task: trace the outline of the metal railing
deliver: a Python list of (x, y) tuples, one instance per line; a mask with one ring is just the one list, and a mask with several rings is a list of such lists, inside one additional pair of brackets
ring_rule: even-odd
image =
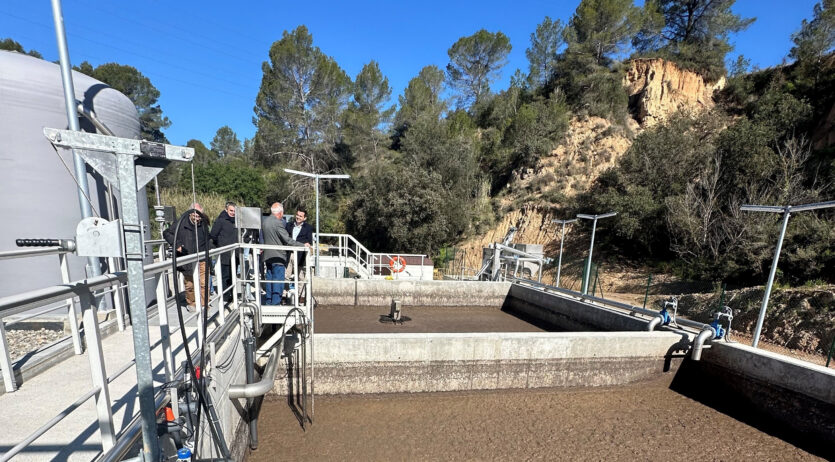
[[(89, 400), (94, 397), (103, 453), (107, 453), (117, 442), (109, 384), (134, 366), (136, 361), (133, 357), (108, 376), (104, 360), (101, 334), (94, 302), (95, 295), (103, 290), (118, 290), (126, 280), (126, 273), (117, 272), (0, 298), (0, 366), (7, 392), (13, 392), (17, 387), (14, 367), (5, 338), (4, 319), (33, 309), (56, 303), (69, 307), (71, 320), (76, 319), (73, 311), (77, 303), (83, 317), (84, 334), (93, 386), (79, 397), (73, 404), (62, 410), (0, 457), (0, 462), (11, 459)], [(209, 251), (215, 262), (206, 270), (212, 272), (217, 289), (207, 302), (211, 310), (217, 310), (207, 319), (201, 308), (186, 318), (185, 323), (197, 319), (196, 339), (198, 347), (204, 342), (203, 327), (207, 322), (207, 336), (217, 329), (226, 328), (227, 320), (236, 324), (241, 317), (239, 301), (237, 266), (241, 244), (232, 244)], [(173, 273), (170, 260), (144, 265), (145, 278), (154, 280), (157, 295), (156, 312), (148, 315), (158, 317), (160, 339), (151, 346), (151, 350), (162, 349), (165, 383), (174, 380), (178, 370), (175, 366), (172, 341), (172, 336), (180, 330), (180, 326), (173, 328), (168, 323), (168, 305), (177, 294), (168, 295), (165, 285), (170, 277), (180, 277)], [(67, 252), (54, 249), (29, 249), (0, 253), (0, 258), (16, 258), (28, 256), (57, 254), (64, 257)], [(232, 269), (232, 285), (224, 288), (220, 256), (229, 253)], [(306, 292), (310, 293), (312, 277), (300, 281), (297, 268), (288, 282), (295, 282), (300, 290), (303, 285)], [(178, 267), (204, 260), (202, 254), (178, 257)], [(202, 280), (195, 288), (196, 306), (201, 306)], [(227, 307), (223, 302), (223, 295), (231, 292), (233, 302)], [(200, 264), (195, 263), (192, 276), (198, 281)], [(72, 341), (80, 354), (81, 342), (79, 337)], [(281, 250), (298, 251), (298, 248), (280, 246)], [(176, 390), (172, 390), (171, 400), (176, 402)], [(243, 245), (249, 248), (259, 248), (252, 245)], [(236, 316), (228, 318), (230, 312)], [(259, 272), (256, 267), (256, 279)]]
[(428, 256), (419, 254), (372, 252), (350, 235), (346, 234), (320, 233), (321, 243), (329, 247), (325, 254), (320, 254), (320, 261), (322, 256), (336, 257), (340, 267), (353, 269), (361, 278), (378, 279), (432, 279), (433, 265), (432, 261)]

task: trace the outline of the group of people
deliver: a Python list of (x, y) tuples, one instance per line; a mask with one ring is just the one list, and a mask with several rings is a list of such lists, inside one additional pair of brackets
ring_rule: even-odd
[[(163, 236), (179, 257), (205, 251), (211, 248), (224, 246), (238, 242), (238, 232), (235, 226), (236, 203), (230, 201), (226, 203), (225, 208), (215, 220), (207, 239), (205, 235), (208, 224), (203, 222), (204, 213), (199, 203), (192, 203), (188, 220), (181, 220), (179, 232), (173, 225), (163, 232)], [(292, 221), (288, 223), (284, 217), (284, 209), (281, 203), (275, 202), (270, 209), (270, 215), (262, 218), (259, 242), (268, 245), (310, 247), (313, 241), (312, 227), (307, 222), (307, 211), (303, 208), (298, 208)], [(263, 303), (269, 305), (280, 305), (287, 295), (295, 293), (295, 286), (283, 282), (287, 273), (288, 265), (297, 265), (300, 279), (304, 277), (305, 253), (274, 249), (265, 249), (261, 260), (265, 266), (265, 277), (267, 281)], [(204, 260), (199, 262), (199, 281), (194, 281), (194, 264), (179, 265), (179, 270), (183, 273), (185, 284), (185, 297), (189, 309), (194, 309), (196, 301), (195, 287), (203, 287), (208, 263)], [(221, 254), (220, 261), (222, 286), (224, 290), (223, 299), (227, 302), (231, 300), (231, 291), (227, 290), (232, 284), (232, 267), (230, 253)], [(291, 258), (292, 253), (298, 254), (298, 262)], [(200, 292), (201, 300), (208, 294)]]

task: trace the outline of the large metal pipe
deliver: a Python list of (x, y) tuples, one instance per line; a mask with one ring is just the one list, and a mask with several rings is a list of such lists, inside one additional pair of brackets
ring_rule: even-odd
[(269, 358), (264, 370), (261, 380), (258, 382), (244, 385), (236, 384), (230, 386), (228, 395), (230, 399), (247, 398), (252, 398), (262, 396), (271, 391), (275, 383), (275, 377), (281, 353), (279, 347), (283, 342), (272, 348)]
[(654, 331), (655, 328), (663, 322), (663, 318), (659, 315), (660, 316), (656, 316), (649, 321), (647, 325), (647, 331)]
[[(51, 0), (52, 9), (59, 55), (59, 61), (64, 92), (65, 103), (69, 130), (81, 131), (76, 112), (77, 105), (72, 77), (72, 70), (69, 55), (64, 25), (62, 9), (60, 0)], [(90, 195), (85, 162), (77, 151), (72, 150), (75, 175), (78, 188), (77, 194), (82, 218), (87, 218), (93, 216), (92, 207), (88, 199)], [(101, 271), (99, 259), (95, 257), (88, 257), (88, 275), (92, 277), (101, 275)]]
[(708, 339), (715, 337), (716, 333), (712, 327), (708, 326), (701, 331), (693, 341), (691, 357), (695, 362), (700, 360), (704, 344)]

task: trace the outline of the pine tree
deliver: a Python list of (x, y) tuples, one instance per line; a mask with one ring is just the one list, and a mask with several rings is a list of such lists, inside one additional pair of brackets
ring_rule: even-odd
[(450, 84), (459, 92), (459, 105), (464, 108), (477, 103), (490, 92), (489, 84), (497, 78), (501, 69), (507, 62), (507, 56), (512, 48), (508, 37), (501, 32), (492, 33), (483, 29), (470, 36), (461, 38), (452, 45), (448, 51), (450, 61), (446, 69)]

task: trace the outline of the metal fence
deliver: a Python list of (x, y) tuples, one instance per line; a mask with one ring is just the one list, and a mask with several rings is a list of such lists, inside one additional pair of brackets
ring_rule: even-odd
[[(126, 280), (126, 273), (116, 272), (92, 278), (0, 298), (0, 364), (7, 393), (17, 389), (16, 371), (19, 366), (10, 357), (5, 335), (6, 318), (39, 309), (38, 314), (45, 312), (42, 308), (57, 304), (57, 309), (67, 310), (67, 318), (73, 328), (72, 339), (76, 354), (83, 354), (86, 346), (93, 386), (70, 405), (58, 413), (0, 457), (0, 462), (11, 459), (92, 398), (95, 402), (99, 431), (102, 443), (102, 452), (106, 453), (117, 444), (117, 432), (114, 427), (113, 410), (109, 385), (135, 365), (136, 359), (130, 359), (110, 373), (106, 370), (102, 347), (102, 337), (94, 300), (105, 291), (118, 292)], [(223, 287), (220, 255), (229, 254), (234, 269), (241, 245), (233, 244), (209, 251), (215, 262), (210, 269), (218, 290), (210, 296), (208, 313), (198, 309), (186, 318), (186, 324), (196, 319), (196, 331), (188, 341), (197, 341), (198, 347), (207, 340), (211, 343), (213, 332), (237, 323), (241, 316), (239, 305), (238, 278), (236, 271), (231, 272), (233, 280), (231, 287)], [(171, 326), (168, 319), (168, 307), (175, 295), (167, 292), (166, 285), (171, 277), (179, 277), (179, 271), (172, 273), (170, 261), (163, 260), (144, 266), (145, 277), (153, 279), (156, 289), (156, 312), (148, 315), (158, 317), (160, 339), (151, 346), (151, 350), (161, 350), (164, 364), (166, 382), (170, 382), (181, 372), (175, 365), (173, 352), (183, 343), (175, 336), (182, 328)], [(29, 252), (15, 251), (2, 254), (3, 258), (20, 258), (34, 254), (40, 255), (59, 254), (61, 267), (65, 268), (65, 252), (54, 249), (37, 249)], [(179, 267), (202, 260), (203, 254), (178, 258)], [(118, 300), (117, 310), (121, 318), (120, 327), (124, 329), (125, 297)], [(224, 293), (231, 293), (233, 302), (227, 305), (222, 302)], [(83, 329), (77, 327), (77, 313), (82, 313)], [(309, 295), (311, 281), (309, 277), (302, 284)], [(194, 265), (193, 276), (198, 281), (200, 265)], [(199, 298), (201, 290), (195, 290), (196, 306), (202, 306)], [(175, 394), (166, 398), (176, 403), (176, 388), (167, 392)], [(297, 272), (288, 282), (300, 283)], [(164, 397), (164, 390), (159, 389), (157, 403)], [(208, 339), (202, 337), (205, 323)], [(298, 248), (282, 247), (283, 250), (296, 251)], [(160, 245), (161, 252), (164, 257), (164, 245)], [(120, 437), (127, 437), (129, 432), (125, 431)], [(138, 420), (138, 412), (133, 421)]]

